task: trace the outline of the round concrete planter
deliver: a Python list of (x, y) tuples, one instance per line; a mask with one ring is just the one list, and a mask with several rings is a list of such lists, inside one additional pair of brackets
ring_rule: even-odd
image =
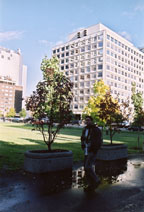
[(113, 144), (111, 145), (102, 145), (102, 146), (98, 152), (97, 154), (97, 158), (98, 160), (109, 161), (122, 159), (126, 159), (128, 156), (127, 146), (123, 144)]
[(27, 151), (25, 152), (24, 169), (29, 172), (34, 173), (44, 173), (63, 170), (69, 169), (72, 169), (73, 161), (73, 156), (72, 151), (61, 150), (57, 150), (50, 152), (49, 152), (46, 150), (30, 150), (32, 151)]

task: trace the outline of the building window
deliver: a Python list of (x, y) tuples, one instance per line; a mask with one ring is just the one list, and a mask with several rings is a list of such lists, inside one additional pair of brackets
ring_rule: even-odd
[(85, 47), (82, 47), (81, 50), (81, 52), (85, 52)]
[(80, 38), (80, 32), (77, 33), (77, 38)]
[(83, 68), (81, 68), (81, 73), (84, 73), (85, 71), (85, 69)]
[(98, 72), (98, 77), (102, 77), (102, 72)]
[(80, 78), (82, 80), (84, 80), (84, 75), (81, 75)]
[(91, 46), (89, 44), (87, 47), (87, 50), (91, 50)]
[(90, 72), (90, 68), (89, 65), (86, 69), (86, 72)]
[(84, 82), (80, 82), (80, 87), (84, 87)]
[(98, 47), (103, 47), (103, 42), (99, 42), (98, 45)]
[(103, 69), (103, 65), (101, 64), (99, 64), (98, 67), (98, 69)]

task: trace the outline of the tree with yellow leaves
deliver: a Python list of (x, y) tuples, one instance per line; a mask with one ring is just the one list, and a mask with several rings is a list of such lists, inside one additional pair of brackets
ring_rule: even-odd
[(131, 108), (129, 108), (129, 101), (125, 102), (124, 101), (121, 105), (118, 103), (118, 99), (113, 98), (110, 92), (110, 88), (106, 85), (105, 85), (103, 81), (99, 81), (94, 84), (94, 96), (90, 97), (88, 104), (84, 111), (87, 115), (91, 115), (99, 125), (103, 126), (107, 126), (109, 131), (110, 139), (112, 145), (112, 140), (114, 135), (118, 130), (121, 125), (124, 121), (128, 120), (131, 110)]
[(106, 92), (110, 90), (109, 86), (105, 85), (103, 81), (101, 80), (95, 82), (93, 87), (94, 95), (89, 98), (88, 104), (84, 109), (83, 114), (83, 118), (85, 115), (89, 115), (93, 117), (94, 121), (101, 125), (103, 125), (103, 121), (101, 120), (100, 119), (98, 115), (99, 109), (99, 105), (102, 98), (103, 100), (105, 93), (106, 95)]

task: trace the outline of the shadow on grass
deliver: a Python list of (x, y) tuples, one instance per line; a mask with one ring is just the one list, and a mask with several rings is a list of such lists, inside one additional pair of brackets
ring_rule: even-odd
[[(24, 157), (24, 153), (28, 150), (34, 150), (43, 149), (47, 149), (47, 145), (41, 140), (33, 139), (29, 139), (21, 138), (22, 140), (21, 144), (15, 144), (11, 142), (7, 142), (2, 140), (0, 140), (0, 169), (4, 167), (7, 167), (8, 170), (14, 170), (23, 168)], [(59, 143), (56, 140), (52, 145), (52, 149), (60, 149), (71, 150), (73, 153), (73, 158), (75, 162), (81, 160), (83, 160), (83, 152), (81, 149), (81, 147), (80, 142), (75, 143), (75, 142)], [(25, 141), (23, 140), (31, 142), (28, 144), (24, 144), (23, 141)]]

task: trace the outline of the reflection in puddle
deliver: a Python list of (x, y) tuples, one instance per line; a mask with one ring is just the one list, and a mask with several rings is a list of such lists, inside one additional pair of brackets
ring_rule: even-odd
[[(59, 192), (66, 189), (75, 188), (75, 189), (84, 187), (85, 185), (85, 176), (84, 167), (81, 167), (77, 169), (72, 171), (73, 170), (62, 171), (37, 176), (35, 180), (38, 184), (38, 187), (37, 185), (39, 191), (42, 191), (43, 194), (54, 193)], [(130, 180), (135, 177), (134, 176), (137, 168), (144, 166), (144, 163), (140, 161), (128, 161), (124, 160), (126, 161), (119, 161), (113, 162), (113, 161), (105, 163), (101, 163), (100, 161), (97, 161), (95, 170), (97, 175), (98, 175), (101, 180), (101, 184), (100, 187), (103, 186), (110, 184), (115, 183), (122, 181)]]

